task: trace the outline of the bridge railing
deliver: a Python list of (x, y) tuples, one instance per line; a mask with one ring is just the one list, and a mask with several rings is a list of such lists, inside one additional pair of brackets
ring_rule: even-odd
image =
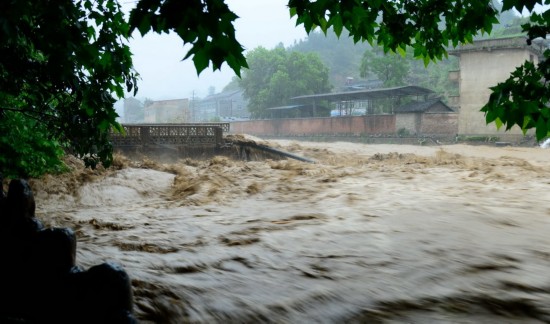
[(121, 125), (125, 131), (125, 135), (119, 133), (111, 132), (111, 138), (112, 142), (115, 147), (126, 146), (141, 146), (164, 145), (187, 146), (221, 145), (223, 142), (223, 130), (229, 130), (229, 123), (191, 124), (136, 124), (132, 125), (126, 124)]

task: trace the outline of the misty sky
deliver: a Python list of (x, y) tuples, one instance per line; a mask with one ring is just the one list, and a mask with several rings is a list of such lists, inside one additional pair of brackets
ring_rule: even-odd
[[(224, 64), (221, 72), (212, 72), (211, 68), (202, 72), (199, 78), (191, 60), (181, 61), (187, 51), (187, 47), (183, 47), (182, 41), (175, 35), (167, 35), (149, 34), (142, 38), (137, 31), (129, 44), (134, 55), (134, 66), (141, 76), (142, 80), (138, 83), (139, 89), (137, 98), (150, 98), (154, 100), (185, 98), (191, 98), (194, 92), (195, 97), (203, 97), (207, 95), (209, 86), (214, 86), (217, 92), (221, 91), (234, 75), (233, 71)], [(307, 37), (303, 26), (295, 27), (295, 19), (290, 20), (287, 6), (288, 0), (227, 0), (229, 7), (240, 17), (235, 24), (237, 40), (244, 46), (246, 50), (251, 50), (258, 46), (263, 46), (269, 49), (275, 47), (280, 41), (286, 46), (291, 45), (294, 41)]]

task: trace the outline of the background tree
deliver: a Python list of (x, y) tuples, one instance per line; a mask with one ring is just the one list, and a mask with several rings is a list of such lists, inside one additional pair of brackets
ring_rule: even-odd
[(363, 53), (371, 47), (368, 43), (355, 43), (346, 31), (343, 31), (339, 38), (332, 29), (325, 34), (319, 31), (313, 31), (304, 39), (288, 47), (288, 51), (296, 51), (304, 53), (316, 53), (320, 57), (322, 61), (329, 69), (329, 82), (336, 87), (344, 85), (348, 77), (359, 78), (359, 66)]
[(240, 79), (236, 76), (234, 76), (230, 82), (226, 85), (224, 87), (222, 90), (222, 92), (238, 90), (240, 90), (240, 85), (239, 87)]
[(360, 68), (360, 77), (373, 79), (373, 76), (383, 82), (383, 87), (392, 87), (408, 85), (409, 81), (408, 80), (410, 72), (410, 63), (407, 58), (399, 55), (391, 55), (394, 53), (384, 53), (383, 51), (374, 49), (365, 51), (362, 58)]
[(292, 51), (288, 51), (281, 45), (271, 50), (260, 47), (248, 52), (247, 59), (250, 68), (244, 71), (240, 85), (244, 91), (244, 95), (249, 101), (248, 108), (254, 118), (270, 117), (270, 113), (266, 108), (287, 105), (291, 97), (302, 95), (321, 93), (330, 91), (331, 87), (328, 81), (328, 69), (321, 61), (318, 55), (311, 53), (303, 53)]
[(432, 90), (444, 99), (450, 95), (458, 95), (458, 86), (449, 79), (449, 72), (458, 69), (458, 59), (453, 56), (443, 59), (433, 64), (426, 66), (420, 61), (414, 57), (411, 51), (406, 52), (405, 56), (391, 52), (385, 53), (378, 48), (366, 50), (362, 58), (360, 68), (360, 76), (364, 78), (373, 79), (382, 81), (384, 87), (392, 87), (410, 85), (418, 85)]
[(445, 101), (450, 96), (457, 96), (459, 93), (458, 83), (449, 79), (449, 71), (456, 71), (459, 69), (458, 58), (455, 56), (450, 56), (426, 67), (419, 60), (410, 58), (410, 62), (411, 66), (409, 78), (409, 84), (421, 86), (432, 90)]

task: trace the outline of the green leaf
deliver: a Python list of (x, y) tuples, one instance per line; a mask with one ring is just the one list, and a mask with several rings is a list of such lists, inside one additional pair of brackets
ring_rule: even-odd
[(548, 130), (547, 125), (544, 119), (539, 117), (536, 123), (536, 137), (539, 141), (543, 139), (548, 136)]
[(430, 61), (430, 60), (429, 56), (423, 56), (422, 60), (423, 59), (424, 66), (427, 67), (429, 65)]
[(290, 16), (291, 18), (297, 15), (297, 11), (296, 7), (290, 7), (289, 10)]
[[(497, 119), (498, 119), (498, 117), (496, 113), (492, 110), (488, 110), (486, 114), (486, 124), (490, 124), (491, 123)], [(483, 112), (483, 109), (482, 110)]]
[(517, 6), (519, 2), (518, 0), (503, 0), (502, 3), (502, 9), (501, 9), (503, 12), (511, 9)]
[(503, 123), (500, 118), (497, 117), (494, 121), (495, 121), (495, 124), (498, 131), (503, 125)]
[(205, 69), (208, 67), (209, 63), (209, 59), (207, 55), (204, 51), (200, 51), (196, 53), (195, 53), (192, 60), (193, 60), (198, 75)]
[(143, 15), (141, 20), (139, 22), (138, 29), (140, 32), (142, 36), (143, 36), (148, 33), (151, 28), (151, 20), (149, 15)]
[(396, 48), (397, 52), (397, 53), (401, 55), (401, 57), (405, 58), (407, 53), (406, 51), (407, 50), (400, 46)]
[(343, 28), (343, 24), (341, 16), (334, 16), (331, 20), (333, 29), (335, 33), (338, 37), (341, 35)]

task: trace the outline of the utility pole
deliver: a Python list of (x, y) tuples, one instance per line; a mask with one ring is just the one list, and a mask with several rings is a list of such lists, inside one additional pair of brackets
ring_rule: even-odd
[(195, 92), (193, 89), (192, 94), (191, 105), (191, 120), (192, 122), (196, 122), (196, 118), (195, 109)]

